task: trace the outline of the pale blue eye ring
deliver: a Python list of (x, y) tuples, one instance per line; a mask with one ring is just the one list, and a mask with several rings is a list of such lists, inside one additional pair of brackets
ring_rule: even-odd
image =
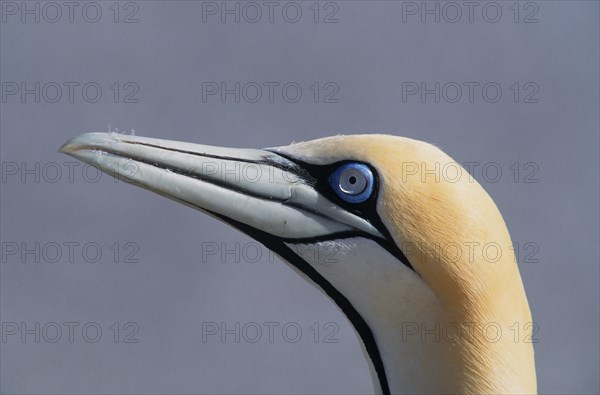
[(370, 168), (366, 165), (359, 163), (345, 163), (336, 169), (329, 178), (330, 186), (339, 198), (349, 203), (361, 203), (367, 200), (371, 195), (373, 191), (374, 177)]

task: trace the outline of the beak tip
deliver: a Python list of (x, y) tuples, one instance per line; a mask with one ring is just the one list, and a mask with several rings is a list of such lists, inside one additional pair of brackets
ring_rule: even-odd
[(67, 154), (67, 155), (73, 152), (75, 149), (73, 145), (72, 143), (71, 145), (71, 140), (68, 141), (58, 148), (57, 152), (65, 154)]
[(58, 150), (58, 152), (66, 154), (71, 155), (77, 151), (83, 149), (90, 148), (100, 143), (109, 142), (111, 141), (110, 135), (106, 133), (85, 133), (70, 139), (61, 146)]

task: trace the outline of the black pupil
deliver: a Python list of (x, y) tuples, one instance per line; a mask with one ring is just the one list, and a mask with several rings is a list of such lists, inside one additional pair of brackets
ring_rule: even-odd
[(349, 179), (350, 184), (355, 184), (356, 182), (357, 181), (355, 176), (351, 176)]

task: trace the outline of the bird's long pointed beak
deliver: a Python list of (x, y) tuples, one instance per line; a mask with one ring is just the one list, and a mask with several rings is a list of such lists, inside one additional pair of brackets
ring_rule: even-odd
[(379, 232), (369, 223), (342, 209), (319, 194), (297, 164), (271, 151), (252, 149), (235, 149), (110, 133), (87, 133), (72, 139), (63, 145), (59, 151), (70, 155), (111, 175), (213, 215), (221, 216), (284, 239), (298, 239), (318, 237), (338, 233), (360, 231), (379, 237)]

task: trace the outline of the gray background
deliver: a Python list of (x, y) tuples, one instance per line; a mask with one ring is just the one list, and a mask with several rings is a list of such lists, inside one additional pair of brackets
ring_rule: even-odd
[[(5, 333), (1, 348), (1, 393), (363, 393), (372, 390), (368, 369), (352, 327), (332, 303), (264, 249), (256, 263), (252, 240), (213, 219), (168, 200), (104, 176), (92, 183), (96, 171), (75, 166), (72, 179), (67, 171), (76, 161), (55, 151), (66, 139), (87, 131), (132, 130), (138, 135), (236, 147), (268, 147), (340, 133), (385, 132), (433, 142), (460, 162), (481, 162), (474, 174), (497, 203), (520, 250), (520, 268), (538, 330), (535, 356), (541, 393), (599, 393), (598, 155), (599, 149), (598, 92), (599, 5), (593, 1), (519, 3), (518, 23), (514, 21), (513, 2), (497, 2), (487, 8), (487, 19), (494, 18), (494, 4), (503, 10), (499, 21), (492, 23), (481, 16), (486, 2), (480, 2), (470, 23), (465, 5), (461, 19), (451, 24), (454, 9), (443, 8), (440, 21), (403, 14), (403, 2), (321, 2), (318, 22), (314, 23), (313, 1), (296, 3), (303, 11), (297, 23), (284, 20), (280, 2), (270, 23), (266, 14), (256, 23), (209, 15), (203, 23), (202, 2), (185, 1), (122, 2), (116, 24), (113, 1), (94, 3), (85, 10), (90, 21), (99, 7), (103, 14), (95, 24), (82, 18), (85, 2), (76, 3), (72, 22), (64, 5), (62, 18), (53, 23), (55, 9), (40, 7), (40, 21), (4, 10), (1, 28), (1, 78), (4, 94), (17, 84), (79, 83), (71, 104), (66, 87), (56, 104), (51, 84), (36, 103), (33, 95), (7, 95), (1, 111), (1, 236), (4, 254), (1, 264), (1, 319)], [(262, 82), (298, 83), (304, 91), (298, 103), (287, 103), (278, 89), (271, 104), (266, 89), (258, 103), (212, 96), (202, 101), (202, 82)], [(405, 83), (499, 83), (503, 96), (495, 103), (486, 102), (478, 88), (471, 104), (466, 89), (458, 103), (450, 103), (451, 91), (436, 104), (432, 96), (402, 98)], [(202, 341), (202, 324), (209, 322), (246, 325), (278, 322), (271, 344), (265, 331), (256, 343), (228, 336), (222, 343), (217, 335)], [(315, 102), (309, 87), (313, 82), (337, 84), (336, 103)], [(83, 99), (81, 86), (92, 81), (103, 89), (96, 104)], [(203, 256), (203, 248), (215, 246), (240, 250), (240, 256)], [(295, 344), (280, 331), (287, 322), (302, 328), (302, 337)], [(40, 341), (34, 335), (8, 334), (15, 323), (34, 330), (38, 322)], [(495, 173), (482, 174), (482, 164), (494, 162), (504, 171), (499, 181), (492, 182)], [(87, 322), (102, 328), (102, 337), (92, 344), (93, 326), (84, 339), (82, 329)], [(524, 103), (527, 82), (539, 87), (534, 103)], [(123, 342), (131, 321), (137, 325), (136, 343)], [(334, 323), (336, 343), (326, 342), (327, 322)], [(133, 104), (123, 102), (131, 86), (139, 88)], [(40, 256), (19, 253), (39, 242)], [(82, 246), (96, 242), (103, 255), (94, 263), (95, 250)], [(522, 92), (516, 103), (510, 87), (517, 81)], [(72, 343), (68, 338), (67, 322), (77, 322)], [(76, 243), (72, 263), (65, 243)], [(120, 83), (117, 103), (109, 86)], [(336, 23), (323, 23), (328, 13), (335, 12)], [(54, 322), (64, 330), (55, 343)], [(122, 23), (132, 11), (137, 23)], [(316, 342), (311, 327), (316, 322), (320, 329)], [(531, 12), (538, 23), (523, 23)], [(119, 339), (114, 338), (114, 322), (120, 327)], [(510, 167), (516, 162), (521, 171), (517, 176)], [(56, 259), (56, 244), (61, 245), (62, 256)], [(125, 260), (128, 252), (138, 263)], [(7, 254), (16, 245), (18, 254)]]

